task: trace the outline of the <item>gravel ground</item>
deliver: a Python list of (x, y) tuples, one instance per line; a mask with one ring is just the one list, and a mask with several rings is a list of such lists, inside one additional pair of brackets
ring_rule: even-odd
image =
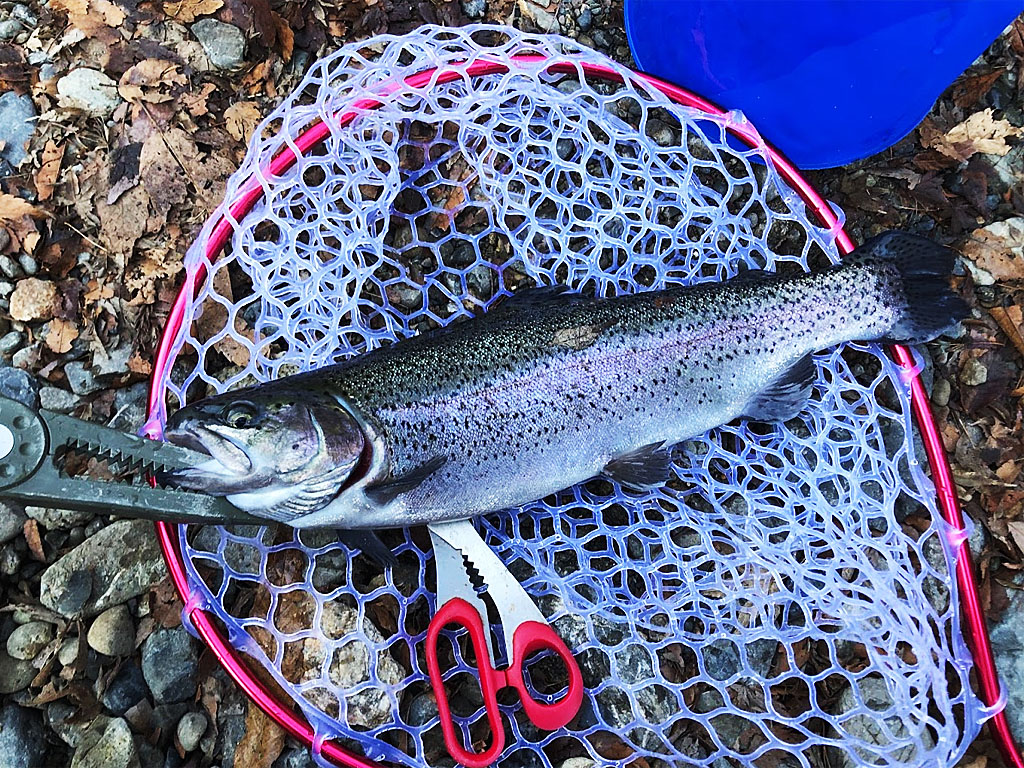
[[(568, 35), (630, 64), (619, 0), (466, 0), (243, 3), (239, 0), (190, 0), (156, 5), (77, 0), (19, 3), (0, 0), (0, 362), (0, 389), (35, 396), (48, 408), (132, 430), (142, 421), (149, 359), (173, 297), (182, 253), (242, 157), (250, 130), (298, 81), (311, 62), (342, 43), (387, 30), (398, 34), (425, 21), (455, 24), (481, 19)], [(311, 756), (259, 713), (180, 623), (180, 610), (149, 523), (43, 508), (0, 504), (0, 766), (286, 768), (314, 766)], [(1024, 25), (1018, 21), (940, 99), (924, 126), (894, 148), (847, 168), (810, 174), (818, 187), (847, 210), (856, 240), (893, 226), (924, 232), (970, 253), (971, 278), (961, 288), (976, 310), (965, 339), (933, 348), (933, 398), (975, 532), (986, 605), (1019, 732), (1024, 734), (1024, 606), (1021, 601), (1024, 536), (1021, 429), (1024, 196), (1024, 145), (1019, 143)], [(980, 135), (956, 131), (979, 114), (1006, 124), (1007, 151), (964, 147)], [(962, 763), (977, 768), (1000, 764), (984, 735)]]

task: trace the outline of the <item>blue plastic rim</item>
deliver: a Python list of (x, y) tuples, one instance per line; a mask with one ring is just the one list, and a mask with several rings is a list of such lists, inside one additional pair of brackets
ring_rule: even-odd
[(740, 110), (799, 168), (812, 169), (840, 166), (882, 151), (910, 133), (930, 110), (935, 100), (1024, 9), (1021, 0), (817, 0), (624, 0), (627, 36), (638, 68), (698, 93), (727, 109)]

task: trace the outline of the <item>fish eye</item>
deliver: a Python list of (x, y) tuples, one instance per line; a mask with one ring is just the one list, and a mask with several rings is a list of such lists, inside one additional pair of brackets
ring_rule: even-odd
[(239, 402), (233, 404), (226, 408), (223, 415), (223, 419), (226, 424), (233, 428), (244, 428), (251, 425), (257, 414), (257, 410), (251, 403), (243, 402)]

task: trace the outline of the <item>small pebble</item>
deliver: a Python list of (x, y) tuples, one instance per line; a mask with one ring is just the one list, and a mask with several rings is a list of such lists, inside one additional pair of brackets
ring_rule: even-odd
[[(86, 522), (94, 517), (94, 513), (83, 510), (67, 510), (32, 506), (25, 506), (25, 512), (27, 516), (37, 521), (48, 530), (59, 530), (68, 529)], [(42, 391), (39, 397), (42, 401)]]
[(38, 263), (30, 254), (22, 253), (18, 257), (18, 261), (25, 274), (30, 275), (35, 275), (38, 271)]
[(26, 517), (22, 511), (5, 503), (0, 502), (0, 543), (7, 543), (22, 533), (24, 524)]
[(967, 386), (978, 386), (987, 382), (988, 376), (988, 368), (977, 358), (969, 358), (963, 366), (960, 372), (959, 377), (960, 382)]
[(127, 606), (122, 604), (111, 607), (98, 615), (90, 627), (87, 634), (87, 643), (96, 651), (105, 655), (117, 657), (130, 655), (134, 649), (135, 631)]
[(195, 694), (197, 686), (198, 658), (192, 639), (184, 628), (180, 626), (173, 629), (158, 629), (145, 640), (142, 649), (142, 670), (154, 700), (159, 704), (182, 702), (191, 699)]
[(185, 752), (191, 752), (196, 749), (203, 734), (207, 727), (207, 720), (204, 714), (197, 712), (187, 712), (178, 723), (177, 730), (177, 734), (178, 742)]
[(474, 19), (481, 18), (486, 13), (487, 5), (486, 0), (462, 0), (461, 7), (464, 14), (467, 18)]
[(584, 7), (578, 16), (577, 21), (580, 30), (585, 32), (589, 30), (593, 22), (593, 14), (590, 8)]
[(9, 702), (5, 704), (0, 712), (0, 764), (6, 768), (42, 768), (45, 764), (47, 747), (45, 730), (40, 712), (34, 709), (25, 708)]
[(150, 693), (140, 668), (133, 663), (124, 663), (109, 683), (101, 698), (102, 705), (117, 716), (125, 715), (131, 709), (145, 700)]
[(16, 331), (11, 331), (0, 337), (0, 353), (7, 353), (20, 348), (24, 339), (23, 333)]
[(77, 658), (79, 645), (79, 636), (75, 636), (65, 638), (58, 651), (57, 656), (58, 660), (62, 666), (69, 666), (74, 663)]
[(34, 678), (38, 672), (30, 661), (15, 659), (10, 656), (4, 651), (0, 651), (0, 694), (11, 694), (25, 689)]
[(0, 574), (9, 577), (14, 576), (19, 570), (22, 558), (13, 542), (9, 542), (0, 549)]
[(22, 271), (20, 265), (11, 257), (5, 254), (0, 254), (0, 271), (8, 278), (13, 280), (22, 276)]
[(950, 399), (951, 391), (951, 386), (948, 380), (941, 378), (937, 378), (934, 383), (931, 395), (931, 401), (937, 406), (942, 407), (947, 405)]
[(16, 628), (9, 637), (7, 643), (7, 652), (12, 658), (22, 660), (32, 660), (52, 641), (54, 633), (54, 627), (50, 624), (39, 621), (33, 621)]
[(232, 69), (241, 65), (244, 59), (245, 45), (245, 36), (238, 27), (210, 18), (205, 18), (192, 25), (191, 31), (206, 52), (211, 64), (215, 67), (221, 69)]

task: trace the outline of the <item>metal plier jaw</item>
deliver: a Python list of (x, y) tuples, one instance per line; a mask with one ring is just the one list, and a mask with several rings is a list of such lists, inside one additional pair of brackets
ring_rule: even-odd
[[(35, 410), (16, 400), (0, 395), (0, 496), (28, 504), (177, 522), (204, 522), (212, 524), (249, 523), (262, 524), (266, 521), (243, 512), (222, 498), (157, 486), (154, 479), (160, 471), (194, 466), (208, 459), (204, 454), (162, 442), (148, 439), (44, 409)], [(117, 479), (109, 480), (69, 473), (69, 459), (83, 461), (89, 458), (101, 460)]]

